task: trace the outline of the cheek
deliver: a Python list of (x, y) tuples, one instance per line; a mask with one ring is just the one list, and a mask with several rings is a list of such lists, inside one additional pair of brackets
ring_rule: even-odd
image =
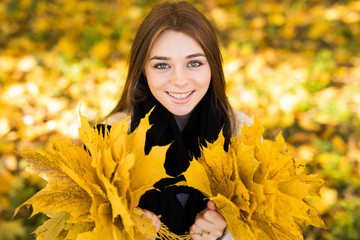
[(153, 95), (156, 95), (160, 93), (166, 84), (166, 76), (165, 78), (164, 74), (160, 74), (152, 69), (146, 69), (145, 71), (145, 75), (147, 79), (147, 81), (149, 88)]
[(160, 78), (157, 76), (153, 74), (148, 74), (150, 75), (146, 75), (149, 88), (151, 89), (149, 90), (153, 90), (161, 88), (161, 87), (163, 84)]
[(208, 86), (210, 85), (211, 79), (211, 74), (210, 72), (207, 76), (207, 77), (205, 81)]
[(211, 73), (210, 68), (208, 68), (206, 69), (200, 73), (198, 78), (199, 80), (198, 79), (198, 84), (202, 86), (203, 87), (208, 87), (210, 85), (211, 77)]
[(154, 88), (154, 86), (156, 83), (155, 79), (157, 78), (154, 75), (154, 74), (149, 67), (145, 67), (145, 76), (147, 80), (148, 85), (150, 89)]

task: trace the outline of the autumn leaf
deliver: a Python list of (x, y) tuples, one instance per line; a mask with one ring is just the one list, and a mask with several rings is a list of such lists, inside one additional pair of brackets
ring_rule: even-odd
[(134, 211), (134, 220), (139, 229), (140, 232), (145, 236), (157, 236), (156, 230), (153, 226), (151, 219), (147, 218), (143, 218), (142, 215), (144, 214), (143, 211), (137, 208), (135, 208)]
[(25, 159), (29, 162), (28, 171), (34, 173), (38, 173), (43, 178), (48, 181), (48, 185), (43, 189), (16, 209), (15, 215), (21, 207), (27, 205), (32, 205), (33, 209), (32, 215), (43, 212), (50, 216), (59, 211), (70, 213), (70, 221), (78, 221), (87, 220), (87, 215), (89, 215), (89, 211), (91, 204), (91, 197), (61, 169), (58, 167), (57, 163), (62, 157), (58, 154), (52, 154), (42, 151), (37, 152), (25, 151), (21, 153), (24, 159)]
[[(255, 239), (254, 236), (251, 232), (248, 224), (243, 220), (247, 221), (241, 214), (240, 209), (244, 209), (249, 210), (250, 202), (250, 193), (242, 183), (236, 170), (236, 163), (231, 150), (229, 152), (225, 152), (223, 147), (225, 139), (220, 132), (218, 140), (213, 143), (207, 143), (207, 147), (203, 149), (202, 156), (199, 161), (193, 160), (184, 174), (187, 185), (192, 187), (200, 191), (208, 198), (215, 201), (220, 213), (223, 215), (234, 238), (239, 240), (248, 239)], [(232, 200), (236, 202), (237, 206)], [(236, 190), (238, 194), (235, 194)]]
[(147, 219), (140, 217), (134, 206), (138, 203), (141, 196), (146, 191), (153, 188), (154, 184), (162, 178), (168, 177), (163, 166), (167, 147), (156, 147), (146, 156), (144, 150), (146, 132), (150, 127), (148, 120), (148, 114), (140, 123), (138, 128), (132, 133), (128, 133), (127, 119), (113, 125), (111, 130), (99, 134), (96, 129), (91, 127), (85, 117), (81, 115), (81, 126), (79, 130), (79, 135), (86, 148), (70, 145), (60, 140), (52, 140), (53, 148), (47, 151), (25, 151), (21, 152), (22, 157), (29, 162), (27, 170), (40, 176), (48, 182), (47, 186), (17, 208), (17, 212), (24, 205), (32, 205), (33, 209), (32, 215), (42, 212), (51, 218), (34, 232), (39, 237), (45, 236), (50, 239), (55, 239), (61, 233), (67, 232), (67, 239), (136, 239), (157, 236), (155, 228)]
[(69, 217), (69, 213), (65, 212), (57, 212), (52, 218), (44, 222), (43, 225), (36, 229), (35, 234), (37, 235), (37, 239), (43, 240), (41, 239), (50, 240), (56, 240), (59, 235), (63, 230)]
[(217, 194), (217, 196), (209, 198), (211, 199), (209, 200), (213, 200), (218, 208), (218, 210), (225, 219), (228, 227), (227, 228), (232, 234), (235, 239), (244, 240), (254, 240), (256, 239), (250, 228), (249, 224), (245, 221), (247, 221), (245, 217), (243, 216), (239, 210), (239, 207), (235, 204), (228, 198), (220, 194)]
[(94, 228), (94, 223), (90, 222), (85, 223), (85, 222), (83, 223), (67, 223), (64, 227), (64, 231), (66, 232), (66, 236), (65, 239), (76, 239), (80, 233), (87, 232)]
[(226, 220), (228, 227), (235, 239), (303, 239), (301, 225), (312, 225), (318, 227), (326, 227), (319, 216), (318, 211), (306, 201), (306, 196), (319, 196), (320, 189), (325, 181), (313, 175), (306, 175), (301, 171), (297, 171), (299, 167), (295, 165), (293, 158), (287, 149), (286, 144), (280, 133), (274, 141), (263, 140), (262, 136), (264, 128), (257, 117), (251, 126), (245, 126), (241, 128), (241, 136), (237, 136), (231, 139), (231, 143), (227, 152), (224, 149), (224, 139), (221, 133), (215, 143), (209, 143), (203, 148), (202, 155), (199, 161), (193, 160), (184, 175), (188, 185), (200, 191), (209, 199), (215, 201), (218, 210)]
[(186, 172), (183, 174), (186, 179), (186, 183), (184, 182), (181, 184), (187, 184), (197, 189), (203, 193), (208, 197), (213, 195), (209, 179), (202, 164), (196, 161), (193, 161), (190, 165)]

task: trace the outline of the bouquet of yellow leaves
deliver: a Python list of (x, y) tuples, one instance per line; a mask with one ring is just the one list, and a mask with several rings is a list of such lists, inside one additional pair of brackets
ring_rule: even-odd
[[(142, 210), (135, 208), (142, 194), (151, 189), (156, 182), (167, 176), (164, 167), (165, 155), (168, 147), (153, 147), (149, 155), (144, 154), (146, 132), (150, 127), (148, 120), (149, 113), (140, 123), (135, 131), (128, 134), (128, 118), (112, 125), (112, 129), (102, 134), (90, 126), (85, 117), (81, 116), (81, 128), (79, 128), (79, 135), (87, 149), (59, 141), (52, 141), (53, 149), (49, 151), (25, 151), (20, 154), (29, 162), (28, 171), (38, 174), (48, 181), (48, 185), (19, 207), (33, 205), (33, 215), (43, 211), (50, 219), (35, 231), (38, 239), (52, 240), (73, 239), (81, 240), (114, 239), (143, 239), (153, 237), (165, 239), (191, 239), (190, 235), (178, 236), (172, 233), (163, 224), (158, 233), (150, 220), (142, 217)], [(258, 119), (249, 127), (243, 127), (241, 137), (232, 137), (228, 152), (224, 150), (224, 138), (220, 133), (218, 140), (203, 147), (202, 156), (198, 161), (193, 160), (185, 173), (186, 183), (180, 183), (199, 190), (208, 198), (215, 201), (219, 211), (228, 223), (228, 229), (237, 240), (248, 239), (302, 239), (302, 225), (309, 224), (319, 227), (325, 227), (316, 210), (306, 202), (306, 195), (318, 195), (323, 181), (317, 177), (305, 175), (300, 166), (296, 166), (291, 155), (287, 152), (285, 143), (280, 134), (275, 142), (267, 140), (262, 141), (263, 128)]]
[(218, 210), (225, 219), (228, 225), (228, 229), (236, 240), (250, 240), (269, 239), (290, 240), (303, 239), (303, 225), (312, 225), (318, 227), (325, 227), (325, 226), (316, 209), (309, 204), (306, 199), (307, 196), (319, 196), (320, 187), (324, 184), (323, 180), (313, 175), (305, 175), (304, 166), (296, 166), (294, 159), (287, 150), (285, 142), (280, 133), (274, 141), (262, 140), (263, 127), (258, 118), (254, 123), (250, 126), (241, 127), (241, 136), (232, 137), (228, 152), (224, 150), (224, 139), (220, 133), (218, 140), (213, 143), (207, 143), (207, 147), (203, 148), (202, 157), (197, 161), (192, 161), (190, 166), (184, 174), (188, 186), (196, 188), (211, 200), (215, 201)]
[(163, 166), (167, 147), (153, 147), (149, 155), (144, 155), (144, 148), (146, 132), (150, 127), (147, 117), (143, 119), (134, 133), (128, 134), (127, 119), (112, 125), (111, 131), (99, 134), (96, 128), (91, 128), (85, 117), (81, 116), (81, 127), (78, 134), (88, 150), (83, 147), (67, 144), (62, 141), (52, 141), (53, 149), (49, 151), (27, 151), (20, 153), (29, 163), (27, 170), (39, 175), (48, 182), (47, 186), (19, 207), (33, 205), (33, 215), (43, 211), (50, 219), (36, 230), (37, 239), (53, 240), (60, 239), (94, 240), (103, 239), (110, 240), (129, 239), (143, 239), (157, 236), (156, 230), (149, 219), (140, 216), (144, 213), (135, 207), (143, 193), (153, 188), (153, 184), (167, 176)]

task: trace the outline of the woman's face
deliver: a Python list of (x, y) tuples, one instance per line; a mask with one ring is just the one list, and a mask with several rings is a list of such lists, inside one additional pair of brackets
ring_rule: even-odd
[(150, 90), (156, 99), (167, 109), (172, 113), (176, 115), (185, 115), (191, 112), (203, 97), (206, 93), (209, 87), (211, 78), (211, 72), (209, 64), (203, 50), (197, 42), (192, 38), (184, 33), (171, 30), (166, 30), (159, 35), (150, 51), (149, 57), (146, 61), (145, 66), (145, 72)]

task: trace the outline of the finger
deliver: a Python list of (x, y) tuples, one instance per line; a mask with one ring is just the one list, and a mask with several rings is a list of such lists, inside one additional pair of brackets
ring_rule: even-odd
[(208, 226), (212, 227), (212, 226), (216, 225), (213, 222), (209, 221), (202, 216), (202, 217), (197, 218), (194, 223), (194, 225), (200, 228), (201, 229), (203, 229), (207, 227)]
[(217, 210), (217, 209), (216, 205), (214, 201), (208, 201), (207, 204), (207, 208), (211, 210), (215, 210), (213, 211)]
[(201, 239), (206, 239), (207, 237), (211, 240), (211, 237), (220, 237), (223, 233), (223, 232), (227, 225), (225, 219), (216, 211), (207, 209), (207, 210), (200, 214), (198, 215), (201, 215), (196, 218), (194, 225), (195, 226), (199, 229), (204, 230), (208, 230), (211, 234)]
[(152, 220), (152, 224), (155, 226), (157, 233), (161, 227), (161, 222), (159, 218), (155, 219), (157, 220)]
[(195, 221), (197, 220), (201, 220), (202, 219), (207, 221), (208, 223), (213, 224), (217, 224), (218, 221), (223, 221), (223, 218), (221, 214), (214, 210), (205, 209), (207, 210), (205, 211), (203, 211), (200, 215)]
[(190, 234), (193, 240), (200, 239), (202, 240), (207, 239), (216, 239), (223, 235), (223, 231), (220, 229), (212, 228), (210, 229), (205, 227), (210, 227), (208, 226), (203, 226), (193, 225), (190, 230)]
[(151, 219), (153, 221), (159, 220), (158, 219), (158, 217), (152, 212), (145, 209), (142, 209), (143, 213), (144, 211), (143, 217), (145, 217)]
[(203, 239), (201, 234), (203, 231), (200, 227), (194, 224), (194, 225), (191, 226), (190, 230), (190, 234), (193, 240), (198, 240)]

